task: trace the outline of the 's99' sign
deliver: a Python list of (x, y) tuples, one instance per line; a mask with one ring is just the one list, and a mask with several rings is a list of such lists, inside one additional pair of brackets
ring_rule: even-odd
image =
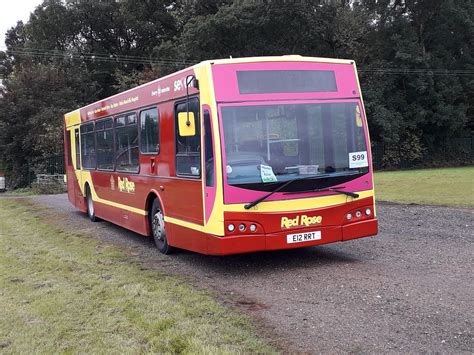
[(349, 168), (354, 168), (367, 167), (368, 165), (367, 156), (367, 152), (365, 151), (362, 151), (358, 152), (353, 152), (349, 153)]
[(353, 162), (358, 161), (366, 160), (365, 159), (365, 154), (363, 153), (361, 154), (353, 154), (352, 156), (352, 160)]

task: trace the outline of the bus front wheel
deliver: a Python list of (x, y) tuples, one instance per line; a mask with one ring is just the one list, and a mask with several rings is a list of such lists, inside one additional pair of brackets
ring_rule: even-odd
[(150, 219), (152, 235), (154, 239), (155, 244), (159, 251), (164, 254), (170, 254), (174, 249), (168, 244), (166, 236), (165, 224), (164, 215), (160, 204), (158, 199), (154, 199), (152, 207), (151, 212), (151, 219)]
[(86, 196), (87, 208), (87, 212), (89, 219), (93, 222), (97, 222), (99, 219), (96, 217), (94, 205), (93, 201), (92, 196), (89, 185), (87, 185), (86, 188)]

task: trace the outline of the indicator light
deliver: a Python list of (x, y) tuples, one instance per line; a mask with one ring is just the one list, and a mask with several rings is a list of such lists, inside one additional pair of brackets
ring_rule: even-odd
[(371, 214), (371, 210), (372, 209), (368, 208), (365, 210), (365, 214), (368, 216), (372, 215)]
[(350, 213), (349, 212), (346, 216), (347, 220), (351, 220), (352, 218), (352, 214)]
[(255, 232), (257, 230), (257, 226), (255, 224), (251, 224), (249, 228), (251, 232)]
[(229, 224), (227, 228), (229, 232), (233, 232), (235, 230), (235, 226), (233, 224)]

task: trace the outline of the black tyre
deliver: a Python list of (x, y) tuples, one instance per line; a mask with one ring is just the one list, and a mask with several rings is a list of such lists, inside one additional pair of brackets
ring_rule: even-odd
[(90, 188), (87, 184), (86, 187), (86, 195), (87, 213), (89, 218), (92, 222), (96, 222), (100, 220), (98, 219), (100, 218), (96, 217), (94, 205)]
[(156, 246), (161, 253), (165, 254), (169, 254), (173, 252), (174, 248), (170, 246), (167, 241), (166, 234), (164, 216), (159, 200), (155, 199), (152, 206), (150, 218), (150, 229)]

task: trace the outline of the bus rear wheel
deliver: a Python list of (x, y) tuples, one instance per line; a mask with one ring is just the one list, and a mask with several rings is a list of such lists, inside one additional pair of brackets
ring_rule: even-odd
[(164, 215), (160, 204), (158, 199), (155, 199), (152, 206), (150, 222), (152, 235), (154, 239), (155, 244), (159, 251), (164, 254), (169, 254), (173, 252), (174, 248), (170, 246), (167, 241), (166, 234)]
[(89, 219), (93, 222), (97, 222), (99, 219), (96, 217), (94, 205), (91, 192), (90, 189), (90, 188), (87, 184), (86, 189), (86, 196), (87, 208), (87, 212)]

